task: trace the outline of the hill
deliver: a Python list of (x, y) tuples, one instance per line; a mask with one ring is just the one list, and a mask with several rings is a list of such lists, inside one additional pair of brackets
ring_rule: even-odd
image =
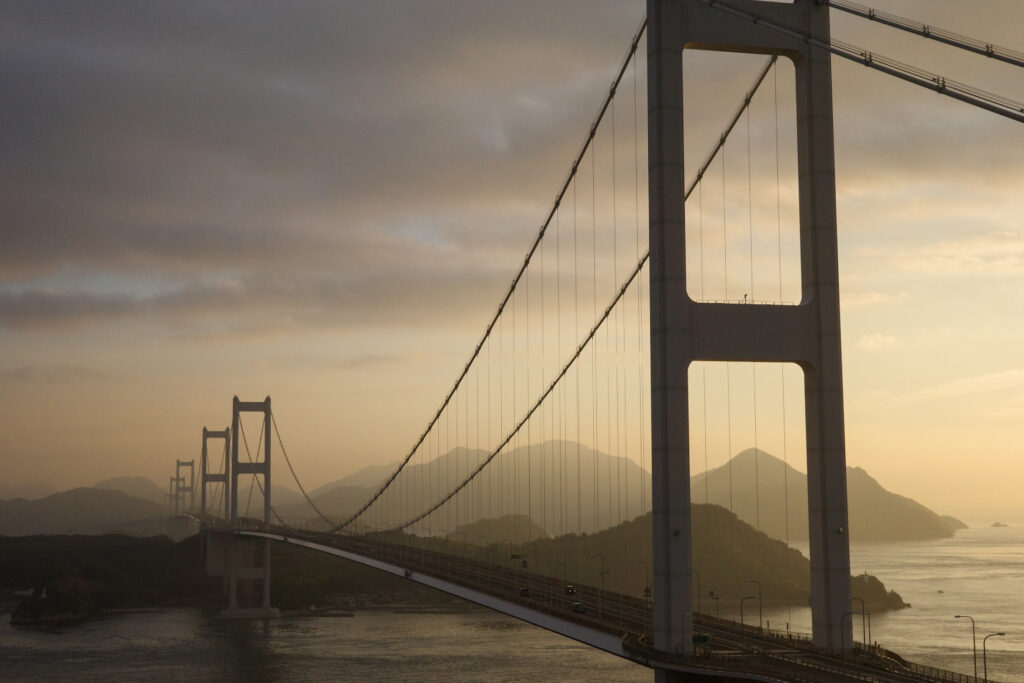
[[(764, 451), (748, 449), (736, 455), (727, 465), (694, 476), (691, 480), (691, 495), (693, 502), (717, 504), (733, 510), (739, 518), (777, 539), (803, 541), (808, 539), (806, 475)], [(847, 468), (847, 478), (850, 536), (852, 541), (889, 541), (922, 540), (951, 537), (958, 528), (967, 528), (953, 517), (942, 517), (912, 499), (887, 491), (862, 468)]]
[[(444, 542), (437, 538), (401, 535), (400, 542), (475, 558), (482, 561), (512, 562), (517, 566), (570, 583), (604, 587), (609, 590), (639, 597), (651, 586), (650, 561), (652, 554), (652, 515), (648, 513), (595, 534), (569, 534), (553, 538), (520, 536), (512, 543), (495, 524), (486, 547), (471, 536), (463, 545), (461, 536), (450, 534)], [(752, 590), (749, 579), (756, 578), (762, 585), (765, 607), (808, 604), (810, 589), (810, 562), (799, 551), (756, 530), (720, 506), (697, 504), (693, 506), (692, 542), (695, 574), (704, 611), (713, 613), (709, 597), (712, 593), (721, 600), (723, 611), (735, 609), (735, 602)], [(897, 594), (887, 591), (876, 577), (862, 575), (850, 578), (852, 594), (865, 600), (867, 609), (878, 612), (907, 606)], [(487, 520), (476, 524), (487, 525), (498, 520)]]
[(7, 500), (20, 498), (27, 500), (35, 500), (52, 494), (56, 492), (56, 488), (48, 482), (32, 482), (23, 484), (12, 485), (0, 483), (0, 500)]
[(82, 487), (58, 493), (33, 501), (20, 499), (0, 501), (0, 536), (20, 536), (42, 534), (97, 534), (115, 532), (162, 519), (165, 515), (163, 506), (147, 500), (130, 496), (120, 491)]
[(398, 461), (383, 465), (370, 465), (340, 479), (328, 483), (309, 491), (310, 497), (314, 499), (338, 486), (357, 487), (376, 490), (395, 469), (398, 465)]
[(151, 501), (160, 505), (164, 505), (166, 491), (151, 480), (145, 477), (130, 477), (124, 476), (107, 479), (94, 484), (92, 488), (99, 489), (117, 490), (137, 498)]
[(447, 535), (449, 540), (456, 540), (474, 545), (488, 545), (491, 539), (519, 539), (525, 542), (529, 542), (548, 537), (547, 533), (529, 518), (523, 515), (507, 515), (500, 518), (479, 520), (472, 523), (459, 526), (455, 531)]
[[(479, 520), (513, 516), (529, 517), (546, 535), (571, 531), (591, 534), (642, 514), (650, 504), (650, 474), (631, 460), (602, 453), (573, 442), (551, 441), (519, 447), (502, 454), (459, 494), (459, 505), (450, 505), (433, 515), (431, 525), (444, 533)], [(691, 477), (692, 502), (717, 504), (734, 511), (739, 518), (779, 540), (807, 541), (807, 500), (806, 475), (764, 451), (747, 449), (719, 468)], [(860, 468), (848, 468), (848, 482), (851, 537), (854, 541), (921, 540), (948, 537), (966, 525), (954, 518), (940, 516), (911, 499), (888, 491)], [(387, 511), (387, 523), (408, 519), (422, 510), (424, 499), (435, 501), (442, 493), (438, 483), (462, 480), (488, 456), (487, 452), (459, 447), (425, 462), (413, 460), (403, 471), (378, 508)], [(339, 522), (354, 512), (378, 490), (381, 478), (393, 472), (393, 465), (368, 467), (348, 477), (313, 490), (314, 503), (329, 517)], [(298, 495), (283, 503), (275, 486), (274, 507), (285, 519), (312, 519), (316, 515)], [(262, 509), (258, 490), (252, 498), (255, 509)], [(576, 490), (582, 495), (578, 504), (575, 498)], [(375, 520), (367, 516), (370, 528)]]
[[(460, 495), (461, 505), (448, 507), (434, 515), (433, 526), (446, 532), (475, 520), (519, 515), (528, 517), (547, 534), (567, 528), (591, 533), (642, 514), (640, 487), (650, 490), (650, 475), (630, 459), (610, 455), (568, 441), (548, 441), (519, 447), (502, 454), (478, 477), (468, 484)], [(421, 511), (424, 496), (436, 501), (439, 483), (461, 480), (489, 455), (485, 451), (458, 447), (426, 462), (411, 461), (396, 481), (399, 498), (386, 501), (389, 519), (408, 518)], [(351, 514), (378, 490), (381, 479), (372, 486), (364, 487), (333, 483), (316, 489), (311, 493), (315, 503), (334, 520)], [(373, 474), (394, 472), (392, 465), (362, 470), (343, 481), (373, 481)], [(284, 511), (274, 504), (281, 516), (311, 518), (316, 515), (305, 504)], [(580, 504), (566, 505), (552, 491), (578, 491), (582, 494)], [(609, 491), (612, 497), (610, 507), (603, 504)], [(595, 504), (595, 492), (600, 500)]]
[(135, 538), (119, 535), (79, 536), (54, 536), (0, 537), (0, 586), (35, 589), (34, 596), (24, 599), (11, 616), (12, 623), (49, 625), (81, 620), (109, 609), (192, 604), (217, 598), (221, 591), (219, 580), (211, 580), (202, 575), (200, 539), (197, 535), (177, 544), (165, 537)]

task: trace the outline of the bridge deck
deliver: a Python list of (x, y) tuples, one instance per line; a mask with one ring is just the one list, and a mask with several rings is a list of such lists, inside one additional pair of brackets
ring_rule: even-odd
[(650, 641), (650, 602), (639, 598), (576, 583), (571, 587), (555, 578), (421, 548), (389, 543), (369, 536), (323, 535), (298, 536), (289, 529), (271, 527), (261, 530), (239, 530), (238, 535), (271, 539), (342, 557), (426, 585), (526, 621), (646, 666), (671, 669), (688, 673), (696, 680), (839, 681), (969, 681), (971, 677), (915, 666), (882, 649), (867, 649), (859, 645), (840, 656), (819, 652), (808, 640), (699, 614), (695, 616), (695, 633), (708, 639), (691, 658), (655, 651)]

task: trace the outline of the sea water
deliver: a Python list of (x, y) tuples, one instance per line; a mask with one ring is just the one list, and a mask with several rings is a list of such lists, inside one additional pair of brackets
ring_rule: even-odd
[[(983, 638), (990, 633), (1005, 632), (1006, 636), (993, 636), (986, 641), (989, 678), (1001, 681), (1024, 683), (1024, 521), (998, 529), (979, 522), (951, 538), (930, 541), (855, 543), (851, 545), (851, 567), (854, 574), (869, 572), (911, 604), (911, 608), (870, 615), (871, 640), (917, 663), (967, 674), (974, 673), (974, 653), (970, 620), (955, 615), (970, 615), (976, 622), (978, 676), (983, 674)], [(793, 630), (810, 633), (810, 609), (765, 610), (772, 629), (785, 628), (786, 621)], [(862, 625), (859, 613), (853, 619), (854, 638), (860, 642), (868, 624)], [(860, 611), (856, 600), (850, 611)], [(807, 545), (797, 546), (806, 556)]]
[[(233, 680), (270, 681), (313, 680), (520, 681), (565, 680), (650, 681), (650, 670), (507, 617), (479, 609), (460, 614), (395, 614), (388, 611), (358, 611), (353, 618), (287, 617), (265, 621), (224, 621), (197, 610), (167, 610), (124, 613), (50, 631), (11, 627), (8, 614), (0, 615), (0, 680)], [(988, 677), (1000, 681), (1024, 683), (1024, 523), (1006, 528), (979, 526), (958, 532), (954, 538), (927, 542), (855, 544), (851, 550), (853, 573), (868, 571), (912, 604), (911, 608), (871, 616), (871, 639), (913, 661), (965, 673), (974, 672), (970, 621), (953, 618), (955, 614), (973, 615), (977, 625), (978, 671), (982, 672), (982, 638), (1000, 630), (1008, 635), (987, 640)], [(765, 609), (771, 628), (810, 632), (810, 610), (804, 609)], [(854, 623), (857, 640), (862, 639), (859, 616)]]

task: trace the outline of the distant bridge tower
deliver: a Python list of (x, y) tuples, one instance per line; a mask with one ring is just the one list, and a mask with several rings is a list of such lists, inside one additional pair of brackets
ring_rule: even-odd
[[(830, 54), (800, 39), (777, 33), (745, 16), (731, 14), (707, 0), (648, 0), (649, 167), (653, 518), (655, 596), (654, 621), (655, 648), (672, 653), (692, 653), (691, 547), (688, 368), (695, 361), (793, 362), (804, 370), (813, 638), (816, 645), (838, 652), (850, 634), (849, 607), (850, 586), (841, 359)], [(683, 48), (781, 55), (794, 62), (796, 83), (802, 299), (797, 306), (737, 305), (694, 302), (687, 294), (686, 277), (683, 146)], [(798, 33), (829, 41), (829, 6), (812, 0), (795, 0), (792, 4), (754, 0), (730, 0), (729, 6), (797, 29)], [(671, 672), (658, 671), (658, 680), (672, 680)]]
[[(230, 472), (230, 525), (232, 530), (243, 527), (238, 508), (238, 477), (242, 475), (263, 476), (262, 487), (264, 494), (263, 526), (269, 526), (271, 519), (271, 400), (268, 395), (263, 402), (242, 402), (236, 395), (233, 399), (233, 413), (230, 431), (231, 445)], [(256, 540), (236, 538), (233, 534), (229, 537), (229, 606), (221, 615), (231, 617), (276, 616), (277, 610), (270, 607), (271, 564), (271, 547), (269, 539)], [(264, 414), (263, 456), (261, 461), (259, 453), (251, 454), (254, 460), (239, 461), (239, 419), (242, 412), (259, 412)], [(240, 609), (238, 605), (238, 584), (240, 580), (262, 580), (262, 602), (260, 608)], [(262, 566), (253, 566), (257, 553), (257, 545), (262, 545)]]
[(223, 512), (225, 521), (230, 520), (230, 500), (229, 481), (230, 459), (225, 456), (224, 465), (224, 472), (210, 473), (208, 459), (208, 440), (213, 439), (224, 439), (224, 453), (227, 454), (230, 435), (230, 428), (217, 431), (208, 429), (204, 426), (202, 434), (202, 443), (200, 473), (201, 493), (200, 519), (202, 524), (207, 524), (207, 483), (223, 483)]
[[(175, 513), (177, 514), (183, 511), (191, 510), (194, 506), (194, 489), (195, 483), (194, 464), (194, 460), (185, 461), (181, 460), (176, 460), (175, 493)], [(185, 485), (185, 479), (182, 475), (182, 469), (187, 469), (189, 473), (188, 486)], [(181, 502), (186, 493), (188, 496), (188, 506), (184, 507)]]

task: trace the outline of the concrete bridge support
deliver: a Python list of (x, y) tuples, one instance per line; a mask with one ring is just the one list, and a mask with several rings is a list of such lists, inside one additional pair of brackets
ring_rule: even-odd
[(202, 443), (200, 473), (201, 492), (200, 519), (202, 524), (207, 524), (207, 483), (220, 483), (224, 485), (223, 498), (223, 513), (225, 521), (230, 519), (230, 496), (229, 485), (230, 459), (225, 456), (223, 472), (215, 473), (209, 473), (208, 441), (212, 439), (224, 439), (224, 453), (227, 455), (230, 433), (230, 428), (217, 431), (208, 429), (204, 426), (202, 434)]
[[(176, 460), (176, 466), (175, 487), (174, 491), (175, 497), (175, 514), (187, 511), (191, 511), (194, 507), (194, 483), (195, 478), (194, 467), (194, 460)], [(187, 469), (189, 473), (187, 486), (185, 477), (182, 474), (182, 469)], [(188, 505), (184, 507), (183, 500), (187, 493), (188, 499)]]
[[(654, 621), (655, 648), (669, 653), (692, 653), (691, 551), (688, 368), (693, 361), (794, 362), (804, 370), (813, 636), (816, 645), (838, 653), (849, 634), (849, 558), (840, 331), (830, 55), (798, 39), (775, 32), (749, 18), (755, 14), (823, 40), (829, 39), (829, 8), (812, 0), (795, 0), (792, 4), (754, 0), (727, 0), (736, 13), (728, 13), (707, 0), (648, 0), (648, 45), (653, 517), (655, 602)], [(791, 59), (796, 75), (802, 300), (797, 306), (737, 305), (693, 302), (686, 291), (683, 143), (683, 63), (687, 49), (773, 54)], [(670, 680), (671, 672), (659, 672), (659, 679)]]
[[(229, 523), (232, 531), (243, 527), (238, 508), (238, 475), (262, 476), (262, 488), (264, 495), (263, 525), (268, 526), (271, 520), (271, 400), (268, 395), (262, 402), (242, 402), (236, 395), (233, 399), (233, 413), (230, 431), (231, 445), (230, 471), (228, 475), (230, 482), (230, 510)], [(227, 608), (221, 612), (221, 616), (232, 618), (255, 618), (277, 616), (277, 610), (270, 606), (271, 568), (271, 548), (269, 538), (259, 542), (260, 548), (250, 539), (240, 539), (233, 532), (228, 537), (227, 560), (229, 567), (229, 603)], [(260, 453), (254, 454), (254, 460), (239, 461), (239, 415), (244, 412), (260, 412), (264, 414), (263, 458), (259, 459)], [(259, 607), (240, 608), (238, 603), (239, 581), (262, 581), (262, 599)], [(256, 562), (257, 555), (262, 555), (262, 562)]]

